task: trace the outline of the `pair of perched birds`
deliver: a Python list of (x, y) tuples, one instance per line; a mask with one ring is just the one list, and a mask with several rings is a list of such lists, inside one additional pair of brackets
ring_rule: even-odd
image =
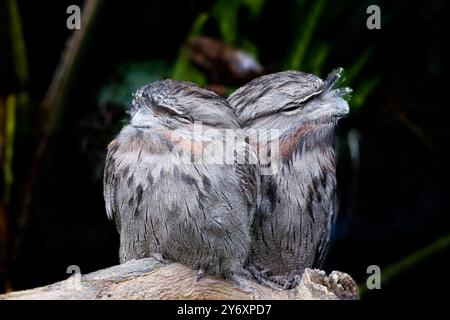
[[(213, 92), (188, 82), (169, 80), (156, 81), (141, 88), (134, 95), (131, 120), (109, 145), (104, 174), (104, 195), (108, 217), (115, 220), (120, 236), (120, 262), (152, 256), (162, 261), (176, 261), (198, 270), (198, 279), (207, 274), (228, 277), (232, 274), (243, 274), (265, 282), (272, 281), (286, 288), (296, 286), (305, 267), (319, 267), (325, 254), (335, 213), (336, 181), (333, 142), (336, 122), (350, 111), (344, 96), (351, 91), (347, 88), (335, 89), (342, 70), (334, 70), (324, 81), (313, 75), (292, 71), (282, 72), (260, 77), (240, 88), (226, 100)], [(223, 154), (208, 151), (224, 142), (227, 130), (233, 130), (235, 140), (232, 146), (233, 161), (223, 161)], [(261, 161), (267, 155), (272, 159), (278, 159), (276, 164)], [(277, 133), (266, 139), (261, 138), (269, 129)], [(203, 129), (200, 134), (193, 127), (200, 122)], [(201, 161), (192, 161), (196, 153), (202, 156)], [(263, 169), (272, 166), (272, 173), (263, 173)]]

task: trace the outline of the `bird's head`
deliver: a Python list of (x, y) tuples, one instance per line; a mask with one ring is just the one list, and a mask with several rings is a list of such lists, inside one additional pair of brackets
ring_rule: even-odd
[(136, 91), (132, 102), (133, 106), (130, 112), (131, 118), (131, 126), (138, 128), (150, 128), (156, 125), (164, 125), (172, 129), (176, 129), (193, 124), (195, 122), (200, 122), (204, 125), (211, 126), (217, 128), (238, 128), (239, 126), (233, 111), (226, 101), (214, 92), (200, 87), (197, 85), (189, 82), (174, 80), (161, 80), (146, 85)]
[(335, 88), (341, 76), (342, 69), (335, 69), (324, 81), (313, 75), (295, 71), (287, 71), (264, 76), (256, 79), (239, 89), (228, 98), (230, 104), (236, 112), (240, 125), (247, 128), (262, 129), (272, 128), (280, 130), (282, 135), (290, 135), (302, 128), (313, 128), (336, 123), (338, 119), (348, 114), (349, 110), (346, 98), (352, 90), (348, 88)]

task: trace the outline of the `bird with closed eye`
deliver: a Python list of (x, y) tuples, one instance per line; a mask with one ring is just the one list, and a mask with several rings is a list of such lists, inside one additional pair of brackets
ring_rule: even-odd
[(313, 75), (295, 71), (288, 71), (262, 76), (241, 87), (229, 97), (228, 101), (237, 114), (239, 124), (249, 132), (255, 134), (264, 129), (276, 129), (278, 133), (265, 143), (258, 143), (261, 139), (254, 137), (249, 140), (254, 142), (259, 155), (273, 152), (273, 144), (277, 143), (279, 163), (268, 164), (277, 168), (272, 174), (262, 175), (261, 188), (261, 204), (254, 221), (252, 232), (252, 242), (248, 262), (248, 268), (257, 279), (269, 279), (289, 289), (297, 284), (304, 269), (320, 266), (326, 254), (333, 222), (336, 215), (336, 175), (335, 152), (333, 147), (336, 125), (339, 119), (345, 116), (349, 111), (346, 99), (351, 90), (347, 88), (336, 88), (338, 82), (341, 77), (342, 69), (336, 69), (324, 80)]
[[(104, 173), (104, 196), (108, 218), (115, 220), (120, 237), (119, 255), (121, 263), (134, 259), (153, 257), (161, 261), (175, 261), (197, 270), (199, 278), (206, 274), (225, 276), (241, 272), (249, 251), (251, 239), (250, 234), (258, 201), (259, 181), (257, 158), (249, 145), (239, 136), (231, 154), (254, 159), (251, 164), (240, 161), (224, 162), (220, 152), (211, 152), (211, 146), (222, 145), (228, 129), (239, 135), (239, 125), (233, 111), (225, 100), (213, 92), (188, 82), (172, 80), (162, 80), (144, 86), (135, 93), (130, 114), (131, 120), (122, 129), (116, 138), (109, 144)], [(201, 133), (194, 129), (199, 123), (202, 128)]]

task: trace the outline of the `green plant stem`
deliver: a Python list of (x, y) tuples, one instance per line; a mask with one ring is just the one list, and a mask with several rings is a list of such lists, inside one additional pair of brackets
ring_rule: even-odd
[(306, 18), (305, 24), (302, 27), (300, 35), (300, 39), (295, 47), (288, 67), (294, 70), (298, 70), (303, 67), (303, 63), (304, 57), (311, 41), (313, 34), (320, 20), (320, 16), (322, 13), (325, 6), (326, 0), (318, 0), (314, 3), (313, 7)]
[(350, 86), (353, 81), (360, 73), (364, 67), (370, 59), (375, 49), (371, 48), (369, 49), (368, 49), (360, 56), (358, 58), (353, 64), (353, 65), (349, 67), (347, 72), (346, 73), (346, 81)]
[(9, 21), (9, 29), (11, 41), (12, 52), (14, 65), (14, 69), (20, 89), (23, 89), (26, 84), (28, 80), (28, 66), (27, 62), (25, 41), (23, 36), (22, 23), (21, 18), (16, 0), (7, 0), (6, 2), (8, 11)]
[(14, 142), (15, 134), (16, 118), (16, 114), (17, 100), (15, 95), (9, 95), (6, 101), (5, 124), (5, 140), (4, 161), (3, 165), (4, 175), (4, 201), (7, 206), (10, 202), (11, 190), (14, 180), (13, 169)]
[(65, 104), (71, 88), (74, 79), (74, 75), (79, 68), (81, 53), (86, 45), (88, 36), (92, 28), (103, 1), (104, 0), (86, 0), (82, 12), (82, 26), (80, 30), (73, 31), (73, 35), (68, 39), (67, 44), (61, 56), (60, 62), (56, 70), (46, 95), (42, 104), (42, 112), (44, 115), (44, 119), (35, 153), (32, 162), (29, 176), (24, 184), (22, 192), (23, 197), (18, 217), (17, 226), (17, 231), (14, 236), (13, 247), (13, 254), (17, 255), (20, 245), (22, 237), (22, 231), (28, 220), (28, 214), (38, 175), (41, 162), (47, 148), (48, 141), (56, 126), (56, 122)]
[[(381, 281), (382, 285), (388, 283), (397, 276), (403, 272), (411, 268), (421, 262), (429, 258), (437, 253), (449, 248), (450, 246), (450, 234), (444, 236), (439, 238), (429, 245), (405, 257), (399, 261), (389, 266), (382, 270), (381, 277)], [(360, 296), (364, 295), (368, 290), (365, 284), (360, 284), (359, 287)]]
[(190, 32), (187, 38), (185, 44), (181, 48), (177, 58), (174, 64), (173, 70), (171, 76), (171, 78), (179, 80), (186, 80), (195, 82), (200, 85), (204, 85), (206, 83), (206, 79), (204, 75), (193, 66), (190, 61), (188, 56), (188, 52), (187, 43), (192, 39), (200, 34), (204, 25), (210, 16), (206, 13), (200, 13), (194, 22)]

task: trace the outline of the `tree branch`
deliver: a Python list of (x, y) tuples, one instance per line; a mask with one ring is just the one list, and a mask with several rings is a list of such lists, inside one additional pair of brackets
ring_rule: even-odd
[(76, 274), (63, 281), (39, 288), (0, 295), (0, 299), (80, 299), (84, 300), (115, 299), (137, 300), (148, 299), (168, 300), (173, 299), (192, 299), (197, 300), (212, 299), (216, 300), (229, 299), (293, 299), (297, 300), (310, 299), (358, 299), (358, 293), (356, 284), (350, 276), (342, 272), (334, 271), (328, 276), (322, 271), (318, 270), (306, 269), (303, 275), (299, 286), (291, 290), (285, 290), (267, 287), (240, 276), (236, 276), (229, 280), (211, 277), (196, 281), (196, 272), (178, 263), (163, 264), (152, 258), (135, 260), (85, 275)]

